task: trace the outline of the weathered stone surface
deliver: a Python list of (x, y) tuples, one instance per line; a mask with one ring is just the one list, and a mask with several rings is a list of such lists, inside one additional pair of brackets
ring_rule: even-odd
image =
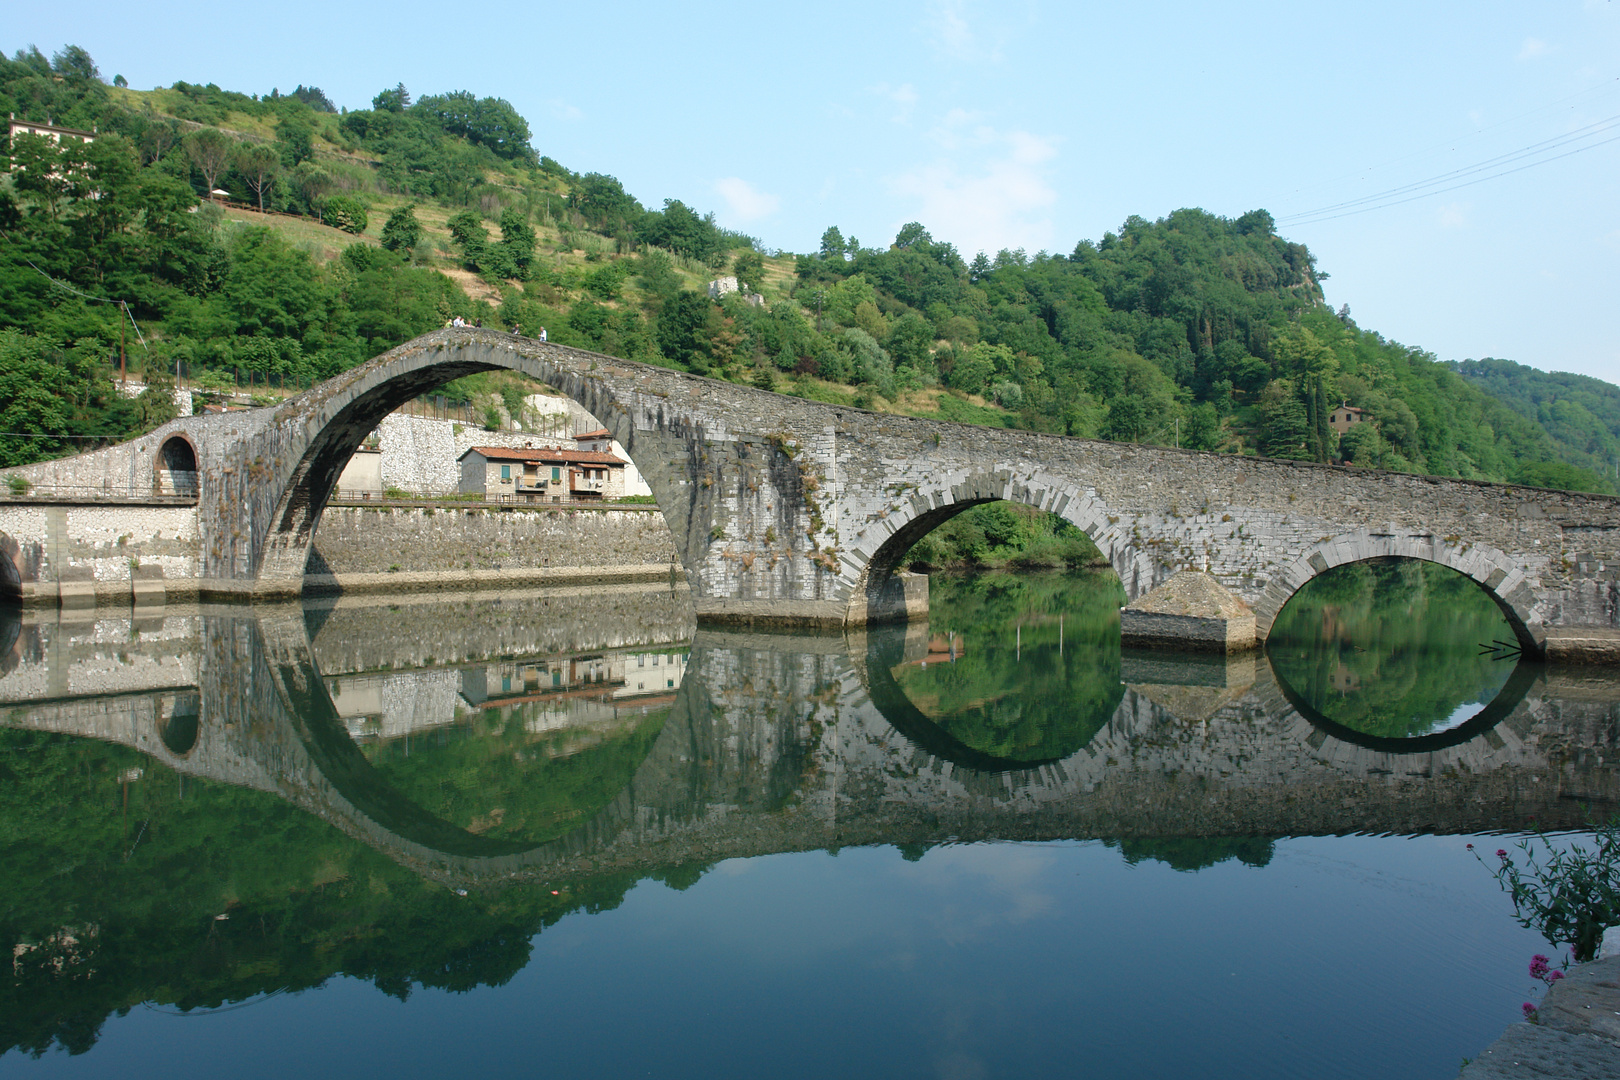
[(409, 572), (416, 574), (514, 571), (524, 569), (655, 567), (665, 575), (678, 558), (667, 524), (657, 509), (540, 508), (495, 506), (401, 507), (344, 507), (327, 508), (309, 554), (306, 573), (342, 575)]
[(1251, 609), (1207, 574), (1186, 569), (1121, 610), (1121, 639), (1126, 646), (1184, 648), (1220, 652), (1241, 652), (1256, 647), (1255, 618)]
[(1459, 1080), (1533, 1080), (1540, 1077), (1549, 1080), (1613, 1080), (1620, 1075), (1620, 1047), (1594, 1037), (1567, 1033), (1536, 1024), (1514, 1023), (1503, 1036), (1484, 1050), (1461, 1071)]
[(1541, 1025), (1563, 1031), (1600, 1037), (1620, 1045), (1620, 957), (1612, 957), (1574, 966), (1549, 989), (1538, 1008), (1537, 1019)]
[(1581, 664), (1605, 666), (1620, 666), (1620, 630), (1594, 627), (1552, 628), (1547, 631), (1546, 649), (1547, 659), (1562, 664)]

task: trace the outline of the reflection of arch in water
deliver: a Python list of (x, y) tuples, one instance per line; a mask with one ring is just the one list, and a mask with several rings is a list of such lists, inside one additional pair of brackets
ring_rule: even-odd
[(178, 694), (165, 708), (161, 708), (158, 720), (158, 727), (160, 739), (166, 749), (177, 758), (185, 758), (195, 747), (199, 738), (201, 705), (199, 693), (190, 692)]
[(18, 643), (21, 633), (21, 609), (15, 606), (0, 604), (0, 677), (4, 676), (16, 668), (20, 661)]
[(1456, 727), (1424, 735), (1398, 738), (1365, 734), (1324, 716), (1291, 687), (1280, 671), (1271, 668), (1277, 688), (1290, 707), (1318, 731), (1340, 742), (1383, 753), (1398, 754), (1428, 753), (1466, 744), (1489, 733), (1516, 711), (1541, 673), (1539, 665), (1521, 659), (1497, 695), (1477, 714)]
[(1001, 757), (965, 744), (916, 706), (891, 672), (904, 658), (906, 631), (901, 628), (888, 628), (868, 633), (865, 668), (867, 693), (872, 703), (890, 724), (916, 746), (935, 757), (975, 771), (994, 774), (1020, 770), (1036, 770), (1065, 759), (1081, 751), (1116, 712), (1125, 690), (1121, 683), (1094, 723), (1085, 724), (1086, 739), (1076, 745), (1062, 747), (1060, 752), (1029, 759)]

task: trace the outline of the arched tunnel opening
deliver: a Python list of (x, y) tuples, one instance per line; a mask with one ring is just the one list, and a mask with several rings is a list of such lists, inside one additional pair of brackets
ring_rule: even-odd
[(1341, 564), (1315, 576), (1291, 596), (1274, 620), (1264, 649), (1284, 694), (1308, 720), (1344, 739), (1388, 749), (1464, 741), (1495, 722), (1491, 717), (1516, 705), (1537, 671), (1500, 599), (1474, 579), (1442, 564), (1414, 558), (1388, 557)]
[(157, 494), (188, 496), (195, 496), (198, 491), (198, 462), (195, 449), (188, 439), (177, 435), (165, 440), (159, 449), (155, 470), (155, 488)]

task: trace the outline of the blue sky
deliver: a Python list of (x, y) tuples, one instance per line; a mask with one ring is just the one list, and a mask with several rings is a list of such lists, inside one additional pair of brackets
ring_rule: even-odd
[[(84, 45), (108, 78), (121, 73), (138, 89), (186, 79), (254, 93), (315, 83), (340, 105), (364, 108), (379, 89), (403, 81), (414, 94), (463, 89), (508, 99), (530, 120), (537, 149), (575, 170), (613, 173), (648, 206), (677, 197), (778, 249), (811, 250), (830, 223), (872, 247), (890, 241), (901, 224), (915, 219), (968, 254), (1005, 248), (1067, 252), (1137, 214), (1151, 219), (1188, 205), (1231, 217), (1261, 206), (1317, 255), (1332, 305), (1349, 304), (1359, 324), (1448, 360), (1491, 355), (1620, 381), (1620, 340), (1613, 315), (1620, 284), (1619, 142), (1620, 96), (1620, 7), (1608, 0), (1475, 0), (1425, 3), (1063, 4), (1026, 0), (796, 5), (449, 5), (296, 2), (243, 8), (153, 1), (30, 6), (7, 17), (2, 47)], [(1309, 212), (1408, 188), (1457, 171), (1455, 180), (1346, 207), (1370, 211), (1344, 216)]]

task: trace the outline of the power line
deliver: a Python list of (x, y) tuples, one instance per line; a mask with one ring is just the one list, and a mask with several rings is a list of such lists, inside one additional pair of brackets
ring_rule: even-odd
[(1620, 118), (1618, 114), (1575, 130), (1457, 169), (1426, 179), (1402, 185), (1371, 195), (1284, 216), (1281, 220), (1291, 220), (1315, 216), (1381, 200), (1445, 182), (1556, 149), (1600, 133), (1613, 126)]
[[(118, 305), (134, 329), (144, 350), (150, 352), (143, 335), (131, 312), (126, 301), (94, 296), (57, 279), (37, 266), (25, 255), (18, 255), (26, 264), (51, 283), (67, 291), (90, 301)], [(0, 235), (13, 244), (17, 243), (6, 230), (0, 230)]]
[[(1594, 149), (1620, 139), (1619, 135), (1512, 168), (1502, 170), (1449, 186), (1407, 195), (1403, 198), (1389, 198), (1412, 190), (1508, 163), (1527, 155), (1519, 150), (1478, 165), (1362, 199), (1304, 212), (1279, 219), (1279, 223), (1294, 227), (1351, 216), (1386, 208), (1496, 179)], [(1554, 147), (1542, 147), (1541, 153)], [(1360, 205), (1369, 202), (1373, 205)]]
[(1317, 190), (1394, 165), (1428, 156), (1434, 151), (1443, 148), (1455, 149), (1458, 144), (1481, 136), (1488, 132), (1579, 99), (1609, 94), (1620, 88), (1620, 76), (1616, 76), (1588, 89), (1576, 92), (1458, 136), (1452, 137), (1406, 154), (1327, 180), (1308, 188), (1296, 190), (1295, 194)]

